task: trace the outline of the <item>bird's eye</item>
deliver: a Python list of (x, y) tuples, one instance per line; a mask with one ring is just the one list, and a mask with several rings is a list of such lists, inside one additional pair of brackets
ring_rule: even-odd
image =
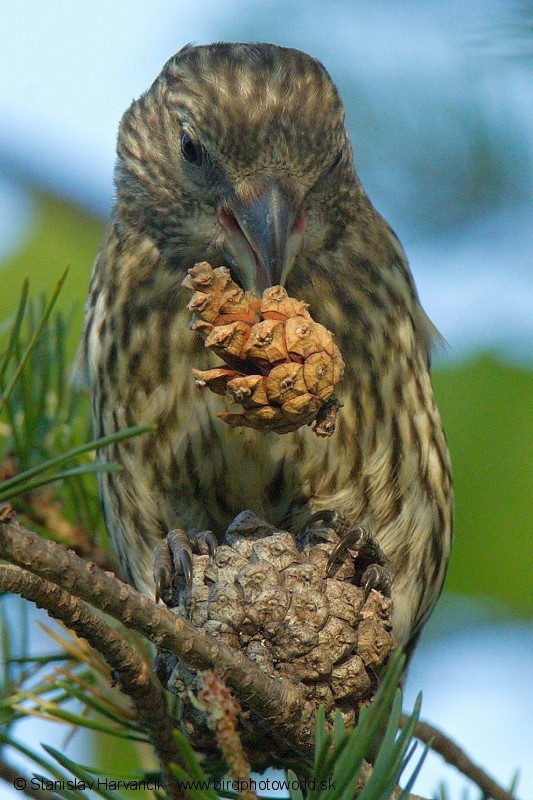
[(200, 160), (200, 148), (193, 140), (189, 134), (184, 131), (181, 136), (181, 151), (185, 160), (189, 163), (193, 164), (193, 163), (197, 164)]

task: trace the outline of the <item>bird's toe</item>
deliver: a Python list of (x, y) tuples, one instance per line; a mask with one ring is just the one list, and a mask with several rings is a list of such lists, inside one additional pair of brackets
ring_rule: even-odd
[(332, 530), (337, 538), (337, 542), (329, 554), (326, 573), (327, 577), (333, 577), (337, 569), (349, 556), (352, 560), (355, 568), (355, 583), (363, 588), (366, 599), (373, 588), (389, 598), (391, 591), (393, 573), (391, 564), (372, 532), (367, 526), (354, 524), (345, 513), (333, 510), (325, 510), (314, 513), (308, 520), (300, 537), (305, 539), (305, 543), (331, 541), (330, 535)]
[(153, 556), (155, 591), (156, 603), (160, 598), (170, 607), (178, 606), (178, 594), (185, 587), (190, 594), (192, 589), (193, 579), (193, 553), (200, 554), (208, 554), (213, 559), (217, 548), (217, 540), (211, 531), (201, 531), (193, 530), (186, 532), (180, 528), (170, 531), (164, 539), (157, 545)]

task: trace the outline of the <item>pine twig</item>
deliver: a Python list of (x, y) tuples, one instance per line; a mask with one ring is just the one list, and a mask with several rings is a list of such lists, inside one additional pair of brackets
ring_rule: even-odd
[[(122, 582), (114, 575), (80, 559), (76, 554), (50, 541), (44, 540), (11, 520), (9, 514), (0, 514), (0, 556), (21, 568), (0, 567), (0, 580), (5, 581), (4, 590), (24, 594), (16, 584), (26, 572), (34, 580), (29, 585), (37, 586), (41, 578), (44, 592), (36, 602), (44, 605), (52, 616), (58, 617), (58, 599), (50, 600), (52, 596), (66, 601), (68, 607), (83, 609), (101, 624), (106, 624), (88, 610), (82, 600), (121, 622), (125, 626), (142, 634), (159, 648), (172, 653), (197, 670), (216, 669), (237, 698), (264, 719), (268, 719), (275, 733), (290, 740), (303, 758), (312, 759), (315, 741), (314, 708), (304, 700), (297, 686), (282, 678), (274, 678), (265, 673), (244, 655), (206, 633), (198, 630), (184, 620)], [(80, 622), (80, 634), (89, 639), (85, 625)], [(74, 619), (64, 620), (69, 627), (76, 627)], [(405, 800), (424, 800), (413, 795), (407, 795)], [(365, 762), (364, 767), (371, 775), (371, 769)], [(86, 617), (91, 630), (92, 620)], [(118, 651), (123, 652), (121, 642)]]
[[(417, 721), (414, 731), (414, 736), (443, 758), (449, 764), (454, 767), (466, 777), (476, 784), (486, 797), (496, 800), (518, 800), (516, 796), (504, 789), (497, 783), (480, 767), (474, 763), (458, 745), (445, 734), (427, 722)], [(403, 726), (407, 721), (407, 716), (403, 713), (399, 724)]]
[(238, 731), (238, 720), (241, 709), (240, 705), (231, 694), (217, 671), (208, 670), (199, 674), (202, 687), (195, 701), (205, 714), (210, 728), (214, 731), (218, 745), (225, 759), (231, 779), (243, 788), (239, 792), (239, 796), (244, 800), (258, 800), (257, 795), (251, 790), (250, 769)]
[(162, 689), (152, 680), (148, 666), (126, 640), (115, 631), (101, 618), (88, 609), (85, 603), (48, 581), (20, 567), (0, 566), (0, 591), (15, 593), (43, 608), (88, 642), (103, 655), (109, 665), (116, 673), (122, 689), (131, 699), (137, 710), (141, 723), (148, 734), (160, 761), (169, 796), (177, 799), (186, 795), (179, 789), (169, 766), (171, 762), (182, 764), (180, 752), (173, 736), (173, 725), (167, 711)]
[(63, 502), (59, 499), (49, 485), (34, 492), (29, 493), (27, 497), (27, 507), (24, 513), (26, 519), (43, 527), (52, 532), (54, 539), (62, 544), (66, 548), (74, 550), (80, 557), (93, 562), (102, 569), (113, 572), (120, 577), (117, 564), (102, 546), (98, 544), (96, 535), (88, 533), (79, 523), (71, 523), (63, 513)]
[(297, 687), (285, 679), (270, 677), (243, 655), (207, 633), (198, 630), (163, 606), (158, 604), (94, 565), (83, 561), (76, 555), (51, 541), (44, 540), (15, 522), (0, 525), (0, 557), (53, 583), (143, 635), (159, 648), (175, 654), (191, 667), (201, 670), (217, 668), (238, 699), (246, 704), (261, 717), (268, 720), (281, 734), (289, 737), (303, 753), (312, 758), (314, 744), (314, 715), (312, 705), (304, 701)]

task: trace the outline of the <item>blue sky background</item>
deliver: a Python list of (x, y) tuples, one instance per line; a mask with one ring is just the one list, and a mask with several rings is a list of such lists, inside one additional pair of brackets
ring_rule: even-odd
[[(301, 48), (320, 58), (338, 83), (345, 102), (359, 173), (371, 199), (396, 229), (408, 253), (425, 307), (449, 343), (446, 359), (459, 359), (481, 348), (490, 348), (529, 365), (533, 362), (533, 215), (532, 166), (533, 144), (533, 39), (521, 39), (514, 27), (525, 4), (492, 1), (408, 2), (262, 0), (209, 1), (67, 0), (4, 2), (0, 7), (0, 259), (18, 246), (32, 220), (32, 204), (21, 177), (36, 180), (105, 216), (111, 205), (116, 127), (123, 111), (154, 79), (165, 60), (186, 42), (203, 43), (216, 40), (265, 40)], [(489, 613), (472, 603), (449, 615), (452, 622), (444, 633), (436, 620), (419, 648), (408, 679), (407, 700), (411, 704), (420, 686), (424, 689), (423, 714), (454, 735), (476, 759), (502, 781), (509, 783), (516, 767), (522, 766), (521, 798), (533, 793), (533, 697), (531, 693), (532, 627), (504, 623), (505, 609)], [(464, 782), (431, 756), (416, 787), (420, 793), (429, 793), (444, 776), (456, 799)]]

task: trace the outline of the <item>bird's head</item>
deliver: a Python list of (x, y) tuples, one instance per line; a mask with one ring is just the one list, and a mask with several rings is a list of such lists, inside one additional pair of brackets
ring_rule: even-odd
[(310, 258), (347, 225), (347, 204), (341, 201), (358, 186), (353, 167), (351, 150), (344, 125), (344, 111), (335, 86), (321, 63), (299, 51), (266, 44), (218, 44), (185, 48), (169, 60), (150, 89), (125, 112), (119, 132), (116, 177), (117, 199), (116, 220), (124, 230), (147, 236), (156, 244), (167, 267), (182, 270), (200, 260), (229, 264), (236, 280), (246, 289), (264, 290), (268, 285), (284, 283), (296, 260)]

